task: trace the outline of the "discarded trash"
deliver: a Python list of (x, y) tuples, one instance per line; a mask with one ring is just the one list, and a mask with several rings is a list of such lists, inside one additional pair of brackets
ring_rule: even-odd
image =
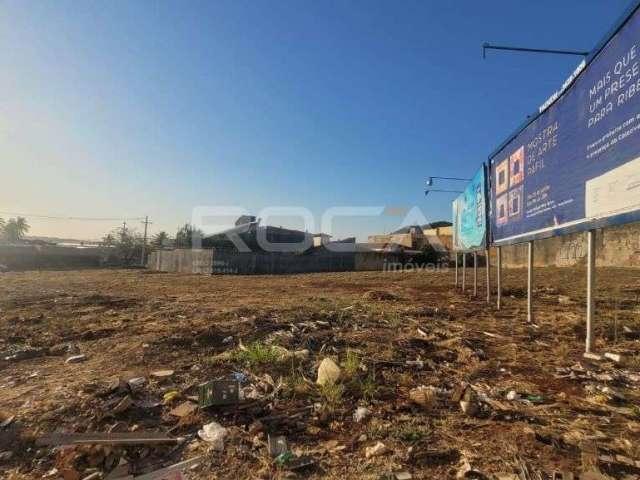
[(585, 352), (583, 355), (584, 358), (591, 360), (597, 361), (601, 361), (603, 357), (600, 355), (589, 352)]
[(486, 477), (480, 472), (472, 468), (469, 462), (466, 458), (463, 458), (462, 463), (456, 474), (456, 479), (460, 480), (465, 479), (485, 479)]
[(125, 477), (121, 480), (128, 480), (132, 479), (137, 480), (182, 480), (181, 472), (188, 468), (193, 467), (202, 461), (202, 457), (198, 456), (170, 466), (141, 475), (133, 477)]
[(313, 465), (315, 462), (312, 457), (305, 455), (301, 455), (303, 456), (291, 458), (286, 461), (286, 466), (289, 470), (293, 470), (293, 471), (297, 470)]
[(424, 367), (424, 362), (421, 360), (409, 360), (404, 363), (408, 366), (413, 366), (417, 368), (418, 369), (423, 369)]
[(174, 375), (174, 370), (159, 370), (151, 373), (151, 376), (155, 378), (160, 380), (168, 378)]
[(353, 417), (355, 422), (360, 422), (366, 418), (370, 413), (369, 409), (365, 407), (358, 407), (354, 413)]
[(340, 368), (336, 365), (334, 361), (329, 358), (324, 358), (319, 366), (318, 371), (317, 384), (322, 386), (335, 384), (339, 380), (341, 373)]
[(247, 375), (241, 372), (234, 372), (231, 374), (231, 378), (235, 381), (241, 383), (243, 383), (247, 381)]
[(199, 385), (198, 398), (199, 407), (204, 408), (219, 405), (226, 405), (237, 404), (239, 401), (240, 386), (238, 381), (218, 380), (204, 383)]
[(515, 390), (512, 390), (508, 392), (506, 396), (506, 399), (512, 401), (517, 400), (521, 397), (520, 396)]
[(368, 458), (381, 455), (387, 452), (387, 448), (384, 443), (383, 443), (379, 441), (374, 445), (365, 449), (365, 457)]
[(86, 355), (82, 354), (78, 354), (80, 355), (74, 355), (66, 359), (65, 363), (70, 364), (83, 362), (87, 360), (87, 359)]
[(610, 353), (606, 353), (605, 352), (604, 357), (616, 363), (621, 363), (622, 361), (622, 357), (620, 354)]
[(184, 441), (184, 437), (169, 437), (162, 433), (146, 432), (124, 432), (120, 433), (78, 433), (72, 434), (56, 433), (42, 436), (36, 440), (36, 446), (43, 446), (78, 445), (87, 444), (122, 445), (155, 444), (180, 443)]
[(143, 386), (147, 383), (147, 379), (144, 377), (136, 377), (129, 379), (127, 382), (129, 386), (132, 390), (138, 389)]
[(477, 395), (472, 388), (468, 387), (465, 391), (459, 403), (461, 408), (462, 412), (469, 416), (474, 416), (478, 411), (478, 404)]
[(127, 395), (128, 396), (123, 397), (117, 405), (112, 409), (112, 413), (115, 414), (119, 414), (124, 412), (130, 408), (133, 404), (133, 400), (131, 396)]
[(15, 415), (13, 415), (8, 417), (1, 422), (0, 423), (0, 429), (3, 429), (7, 427), (14, 421), (15, 417)]
[(394, 478), (397, 480), (410, 480), (413, 478), (411, 474), (409, 472), (403, 471), (401, 472), (397, 472), (394, 474)]
[(288, 445), (287, 440), (285, 436), (274, 436), (268, 435), (268, 445), (269, 455), (272, 457), (277, 457), (284, 453), (288, 451)]
[(211, 444), (215, 450), (220, 452), (224, 450), (224, 440), (227, 434), (227, 429), (223, 427), (216, 422), (211, 422), (211, 423), (204, 425), (203, 428), (198, 431), (198, 436), (204, 441)]
[(29, 347), (16, 353), (12, 355), (4, 357), (4, 361), (17, 361), (29, 359), (44, 356), (47, 352), (43, 349), (35, 349)]
[(102, 472), (98, 472), (100, 471), (96, 472), (95, 472), (83, 478), (82, 480), (100, 480), (104, 477), (103, 476)]
[(169, 405), (175, 401), (180, 395), (178, 391), (173, 390), (168, 392), (163, 395), (163, 402), (161, 402), (165, 405)]
[(417, 388), (410, 391), (409, 395), (411, 400), (415, 403), (423, 407), (424, 409), (429, 411), (433, 409), (437, 402), (437, 390), (433, 387), (421, 386)]
[(283, 466), (296, 458), (294, 454), (291, 452), (287, 451), (279, 455), (275, 458), (274, 463), (279, 466)]
[(169, 413), (170, 415), (182, 418), (192, 414), (199, 408), (196, 404), (188, 401), (182, 403), (173, 409)]

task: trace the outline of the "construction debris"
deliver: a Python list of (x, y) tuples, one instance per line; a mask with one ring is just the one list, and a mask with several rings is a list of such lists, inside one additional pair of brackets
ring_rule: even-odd
[(388, 450), (386, 446), (383, 442), (378, 442), (374, 445), (366, 448), (365, 451), (365, 457), (368, 458), (385, 454)]
[(425, 410), (430, 411), (436, 406), (438, 399), (438, 391), (433, 387), (419, 386), (419, 387), (410, 391), (409, 395), (412, 401), (425, 409)]
[(213, 406), (230, 405), (237, 404), (240, 399), (240, 385), (238, 381), (217, 380), (204, 383), (199, 386), (198, 397), (198, 403), (201, 409)]
[(190, 415), (194, 413), (198, 408), (197, 404), (190, 401), (185, 401), (173, 409), (169, 413), (170, 415), (182, 418)]
[(76, 363), (80, 363), (86, 361), (87, 359), (86, 355), (82, 354), (78, 354), (80, 355), (75, 355), (71, 356), (66, 359), (65, 363), (70, 364)]
[(289, 451), (288, 444), (285, 436), (274, 436), (268, 435), (268, 445), (269, 455), (274, 458), (279, 456)]
[(174, 374), (174, 370), (159, 370), (151, 373), (151, 376), (159, 380), (164, 380), (173, 376)]
[[(6, 361), (0, 383), (0, 477), (82, 480), (87, 477), (107, 480), (221, 478), (272, 478), (303, 477), (400, 479), (456, 477), (513, 480), (570, 479), (570, 473), (632, 479), (640, 474), (638, 409), (640, 380), (637, 340), (626, 333), (640, 331), (640, 319), (619, 312), (618, 341), (608, 349), (606, 321), (596, 335), (596, 352), (616, 351), (593, 358), (582, 357), (582, 312), (551, 302), (537, 311), (537, 330), (518, 321), (524, 301), (518, 295), (497, 312), (456, 296), (443, 282), (417, 276), (399, 277), (392, 290), (398, 301), (361, 301), (364, 290), (388, 291), (388, 278), (374, 274), (362, 285), (350, 275), (335, 274), (299, 280), (285, 304), (276, 298), (273, 279), (254, 278), (250, 294), (245, 283), (228, 276), (229, 284), (198, 283), (198, 296), (185, 284), (183, 293), (167, 297), (164, 277), (154, 286), (139, 280), (136, 273), (124, 272), (116, 304), (102, 294), (84, 295), (75, 291), (48, 297), (29, 284), (29, 297), (13, 294), (11, 304), (0, 296), (0, 314), (36, 319), (47, 306), (43, 320), (0, 322), (2, 359), (30, 348), (43, 350), (25, 362)], [(91, 352), (90, 359), (59, 376), (60, 354)], [(328, 282), (336, 297), (320, 296), (317, 282)], [(106, 292), (88, 272), (89, 280), (72, 282)], [(67, 292), (65, 284), (45, 285), (48, 290)], [(201, 459), (185, 465), (182, 461), (197, 457)], [(426, 291), (430, 307), (423, 306)]]

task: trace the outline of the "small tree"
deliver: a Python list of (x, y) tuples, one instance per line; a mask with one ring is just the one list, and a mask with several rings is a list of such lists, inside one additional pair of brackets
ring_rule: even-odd
[(151, 241), (151, 245), (156, 248), (160, 248), (167, 245), (168, 244), (170, 240), (168, 235), (166, 231), (161, 231), (155, 235), (152, 239)]
[(110, 246), (115, 246), (116, 242), (116, 238), (115, 237), (111, 232), (103, 237), (102, 242), (103, 246), (112, 247)]
[(103, 237), (103, 246), (110, 247), (108, 253), (109, 263), (115, 263), (122, 266), (131, 266), (139, 263), (142, 251), (143, 238), (133, 230), (123, 229), (117, 229)]
[(181, 248), (192, 248), (194, 240), (200, 239), (201, 240), (204, 234), (204, 232), (190, 224), (186, 224), (179, 229), (176, 235), (176, 247)]
[(3, 229), (2, 227), (3, 236), (7, 241), (12, 242), (18, 242), (29, 232), (30, 227), (24, 217), (18, 217), (10, 220), (5, 224), (3, 221)]

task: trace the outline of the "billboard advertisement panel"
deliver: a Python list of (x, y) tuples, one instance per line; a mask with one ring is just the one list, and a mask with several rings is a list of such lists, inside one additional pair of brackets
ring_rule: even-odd
[(464, 191), (452, 204), (453, 210), (453, 249), (457, 251), (469, 251), (485, 249), (487, 244), (487, 213), (486, 202), (487, 194), (486, 169), (484, 164), (466, 187)]
[(636, 8), (587, 63), (583, 63), (557, 94), (541, 108), (542, 112), (490, 157), (490, 199), (491, 237), (495, 244), (514, 243), (607, 225), (640, 220), (640, 10)]

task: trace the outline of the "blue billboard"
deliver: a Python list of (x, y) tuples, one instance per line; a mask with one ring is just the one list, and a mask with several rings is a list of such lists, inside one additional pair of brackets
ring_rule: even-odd
[(485, 249), (487, 244), (487, 209), (486, 204), (487, 192), (486, 169), (483, 163), (482, 168), (476, 173), (461, 195), (453, 202), (453, 249), (456, 251), (471, 251)]
[(490, 156), (490, 210), (492, 242), (498, 245), (519, 242), (614, 224), (640, 220), (640, 11), (636, 6), (614, 31), (574, 73), (560, 90), (545, 103), (531, 121)]

